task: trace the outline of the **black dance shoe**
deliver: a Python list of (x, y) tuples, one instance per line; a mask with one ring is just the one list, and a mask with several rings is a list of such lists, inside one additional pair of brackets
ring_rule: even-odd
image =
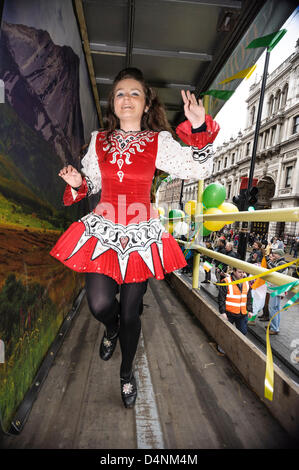
[(121, 396), (125, 407), (128, 408), (132, 408), (134, 407), (137, 396), (137, 387), (136, 380), (133, 374), (133, 372), (131, 376), (130, 380), (121, 378), (120, 380), (121, 386)]
[(100, 347), (99, 354), (102, 360), (107, 361), (111, 358), (115, 349), (117, 343), (117, 339), (119, 334), (119, 330), (117, 330), (117, 332), (113, 335), (108, 337), (106, 331), (104, 333), (101, 343)]

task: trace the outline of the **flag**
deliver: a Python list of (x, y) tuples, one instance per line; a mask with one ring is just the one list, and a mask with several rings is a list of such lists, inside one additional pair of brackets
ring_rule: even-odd
[(210, 262), (205, 261), (203, 265), (204, 270), (208, 272), (212, 269), (212, 264), (208, 263)]
[(285, 34), (287, 31), (286, 29), (282, 29), (282, 30), (275, 32), (265, 36), (254, 39), (246, 48), (268, 47), (268, 51), (272, 51), (273, 49), (282, 38)]
[(256, 68), (258, 66), (255, 64), (254, 66), (242, 70), (230, 77), (226, 79), (221, 82), (219, 82), (219, 84), (223, 84), (231, 81), (237, 79), (244, 78), (248, 79), (252, 74)]
[(170, 176), (168, 176), (162, 180), (164, 181), (162, 182), (169, 183), (173, 181), (173, 178)]
[(207, 91), (199, 93), (202, 95), (210, 95), (216, 98), (224, 100), (228, 100), (232, 95), (235, 92), (232, 90), (209, 90)]
[[(260, 287), (265, 284), (265, 281), (261, 278), (257, 278), (256, 280), (251, 287), (252, 289), (256, 289)], [(267, 268), (267, 262), (265, 256), (264, 256), (261, 262), (261, 267), (266, 268)]]

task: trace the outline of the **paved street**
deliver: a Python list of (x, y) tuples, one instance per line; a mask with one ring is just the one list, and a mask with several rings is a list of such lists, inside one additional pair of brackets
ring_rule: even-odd
[(5, 436), (0, 444), (2, 449), (111, 449), (160, 449), (272, 449), (295, 448), (295, 444), (257, 395), (247, 385), (226, 356), (219, 356), (197, 320), (176, 296), (166, 281), (151, 280), (144, 299), (145, 307), (142, 317), (142, 333), (138, 348), (135, 366), (139, 392), (134, 409), (125, 409), (121, 401), (119, 383), (119, 371), (121, 356), (119, 342), (112, 358), (107, 362), (100, 360), (98, 353), (104, 327), (91, 316), (85, 298), (66, 338), (58, 353), (21, 434), (16, 436)]

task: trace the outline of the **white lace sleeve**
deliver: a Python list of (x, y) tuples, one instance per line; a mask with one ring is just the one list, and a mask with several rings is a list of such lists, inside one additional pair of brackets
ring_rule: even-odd
[(88, 196), (93, 194), (97, 194), (100, 190), (102, 185), (101, 182), (102, 181), (100, 168), (99, 167), (98, 158), (96, 152), (96, 139), (98, 132), (94, 131), (91, 135), (91, 140), (86, 154), (81, 161), (82, 166), (81, 171), (85, 177), (88, 188)]
[(213, 149), (212, 144), (207, 144), (204, 148), (200, 149), (190, 146), (183, 147), (174, 139), (170, 133), (166, 131), (159, 132), (158, 141), (158, 147), (156, 161), (156, 168), (166, 172), (171, 176), (182, 179), (203, 179), (207, 178), (212, 174), (213, 158)]

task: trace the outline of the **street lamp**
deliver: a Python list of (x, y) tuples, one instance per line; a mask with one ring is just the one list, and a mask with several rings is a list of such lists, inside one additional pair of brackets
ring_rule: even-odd
[[(248, 180), (247, 189), (242, 197), (241, 210), (248, 210), (248, 206), (254, 206), (253, 201), (257, 202), (257, 195), (258, 189), (254, 189), (252, 186), (255, 164), (258, 139), (261, 122), (262, 111), (267, 78), (270, 57), (270, 53), (287, 31), (284, 29), (266, 36), (253, 40), (246, 48), (250, 48), (267, 47), (267, 49), (264, 66), (260, 96), (254, 138), (250, 168)], [(243, 222), (241, 231), (239, 235), (239, 239), (238, 252), (242, 260), (245, 260), (248, 236), (248, 230), (245, 226), (246, 223)]]

